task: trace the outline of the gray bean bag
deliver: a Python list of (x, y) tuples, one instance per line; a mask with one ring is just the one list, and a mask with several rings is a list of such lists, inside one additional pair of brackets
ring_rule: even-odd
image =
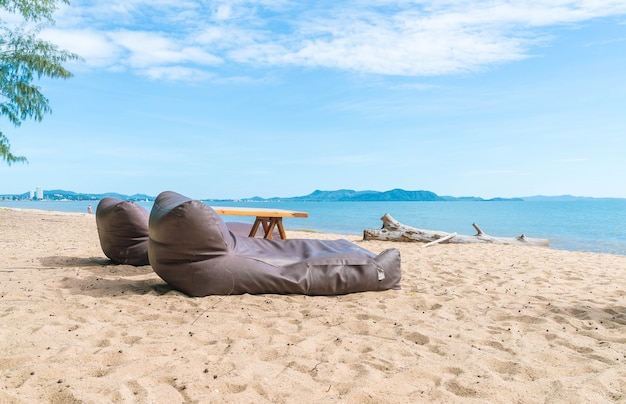
[(400, 267), (400, 255), (398, 249), (389, 249), (377, 255), (345, 240), (321, 240), (305, 239), (269, 240), (242, 236), (231, 232), (218, 214), (206, 204), (167, 190), (158, 196), (151, 211), (149, 221), (149, 260), (155, 272), (166, 282), (176, 289), (192, 296), (274, 293), (281, 294), (332, 295), (355, 292), (398, 289), (401, 276)]
[(148, 226), (149, 212), (141, 206), (131, 201), (123, 201), (116, 198), (106, 197), (99, 202), (96, 211), (96, 221), (101, 247), (105, 255), (114, 262), (138, 266), (149, 264), (148, 257)]
[[(105, 197), (99, 203), (96, 210), (97, 228), (102, 250), (107, 257), (116, 263), (140, 266), (149, 264), (148, 253), (148, 228), (149, 212), (143, 207), (132, 202), (110, 197)], [(253, 224), (234, 222), (230, 222), (226, 225), (231, 231), (242, 236), (248, 236)], [(274, 233), (274, 238), (280, 238), (277, 229)], [(262, 231), (257, 233), (256, 237), (263, 237)]]
[[(253, 224), (246, 223), (240, 222), (226, 222), (227, 228), (232, 232), (241, 236), (249, 236), (252, 228)], [(261, 226), (257, 232), (256, 231), (255, 237), (260, 238), (264, 238), (265, 235), (262, 227)], [(280, 232), (275, 228), (272, 234), (273, 239), (280, 239)]]

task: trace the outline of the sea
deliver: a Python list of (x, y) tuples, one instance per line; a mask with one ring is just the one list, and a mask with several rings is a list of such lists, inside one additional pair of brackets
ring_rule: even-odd
[[(523, 234), (527, 237), (549, 239), (551, 249), (626, 255), (626, 199), (579, 199), (566, 201), (559, 200), (543, 201), (465, 201), (437, 202), (326, 202), (278, 201), (264, 202), (230, 201), (203, 201), (209, 205), (225, 206), (276, 208), (309, 212), (309, 218), (284, 218), (285, 229), (305, 230), (354, 235), (362, 235), (364, 229), (376, 229), (382, 226), (381, 217), (387, 213), (403, 224), (421, 229), (471, 235), (477, 233), (472, 224), (476, 223), (486, 234), (496, 237), (515, 237)], [(0, 200), (0, 207), (86, 213), (90, 203), (95, 213), (97, 201), (34, 201), (30, 200), (18, 201)], [(226, 221), (252, 222), (255, 218), (245, 217), (225, 217)], [(137, 202), (150, 211), (153, 202)]]

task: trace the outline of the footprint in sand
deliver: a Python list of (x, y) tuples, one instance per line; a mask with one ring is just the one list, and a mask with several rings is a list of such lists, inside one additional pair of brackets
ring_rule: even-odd
[(476, 390), (472, 388), (461, 385), (458, 381), (454, 380), (449, 380), (445, 385), (446, 389), (452, 393), (460, 397), (464, 397), (468, 398), (477, 397), (478, 394)]
[(429, 341), (429, 337), (418, 332), (412, 332), (402, 336), (405, 340), (409, 341), (418, 345), (424, 345), (428, 343)]

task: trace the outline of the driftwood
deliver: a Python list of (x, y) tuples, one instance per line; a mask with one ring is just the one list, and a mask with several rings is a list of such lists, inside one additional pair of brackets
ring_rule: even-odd
[(364, 240), (398, 241), (411, 242), (423, 242), (427, 243), (422, 247), (427, 247), (434, 244), (443, 243), (477, 243), (510, 244), (540, 246), (549, 247), (549, 239), (528, 238), (523, 234), (517, 237), (495, 237), (485, 234), (475, 222), (473, 226), (477, 231), (477, 235), (459, 235), (456, 233), (448, 233), (440, 231), (424, 230), (405, 225), (396, 220), (387, 213), (380, 219), (384, 222), (382, 229), (364, 230), (363, 237)]

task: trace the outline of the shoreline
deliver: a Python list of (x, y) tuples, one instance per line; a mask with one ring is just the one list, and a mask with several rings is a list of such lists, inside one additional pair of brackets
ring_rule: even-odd
[(626, 399), (626, 256), (535, 247), (474, 244), (442, 244), (423, 249), (419, 243), (364, 241), (354, 236), (286, 230), (289, 238), (345, 238), (377, 254), (386, 248), (399, 248), (402, 255), (402, 290), (319, 297), (292, 295), (245, 295), (192, 298), (171, 289), (147, 266), (113, 265), (100, 250), (94, 214), (0, 208), (0, 311), (4, 326), (0, 331), (0, 402), (145, 402), (234, 401), (257, 402), (297, 402), (305, 398), (312, 402), (528, 402), (549, 401), (616, 402)]
[[(585, 226), (585, 236), (570, 233), (564, 230), (565, 235), (559, 231), (551, 236), (547, 234), (543, 235), (539, 232), (509, 232), (492, 232), (490, 228), (481, 226), (487, 234), (496, 237), (516, 237), (523, 233), (532, 238), (544, 238), (549, 240), (551, 250), (558, 251), (587, 252), (622, 256), (626, 256), (626, 242), (625, 235), (618, 233), (612, 237), (606, 237), (606, 225), (593, 229), (589, 233), (589, 228)], [(328, 218), (329, 222), (334, 224), (329, 225), (319, 221), (311, 222), (314, 218), (310, 216), (305, 222), (300, 219), (291, 220), (284, 226), (294, 232), (300, 232), (322, 234), (326, 233), (344, 235), (351, 238), (356, 236), (362, 237), (364, 229), (380, 228), (380, 218), (376, 217), (367, 221), (368, 225), (358, 226), (359, 230), (347, 231), (338, 231), (332, 227), (340, 227), (345, 229), (345, 225), (337, 226), (333, 218)], [(0, 202), (0, 209), (15, 209), (48, 212), (85, 213), (91, 203), (93, 212), (98, 204), (91, 201), (76, 202), (70, 201), (60, 203), (74, 206), (80, 204), (80, 210), (73, 208), (69, 210), (43, 209), (30, 207), (23, 207), (3, 206)], [(462, 231), (450, 231), (454, 226), (449, 227), (448, 231), (436, 226), (430, 226), (437, 229), (429, 231), (456, 232), (463, 235), (470, 235)], [(252, 223), (254, 219), (243, 217), (237, 217), (234, 221)], [(138, 203), (149, 211), (151, 207)], [(294, 210), (301, 210), (306, 207), (299, 206)], [(416, 226), (426, 230), (429, 226)], [(464, 224), (463, 228), (468, 228), (473, 228)], [(590, 222), (590, 225), (599, 224), (595, 222)], [(611, 219), (611, 223), (615, 223), (615, 220)], [(321, 212), (317, 212), (318, 217)]]

